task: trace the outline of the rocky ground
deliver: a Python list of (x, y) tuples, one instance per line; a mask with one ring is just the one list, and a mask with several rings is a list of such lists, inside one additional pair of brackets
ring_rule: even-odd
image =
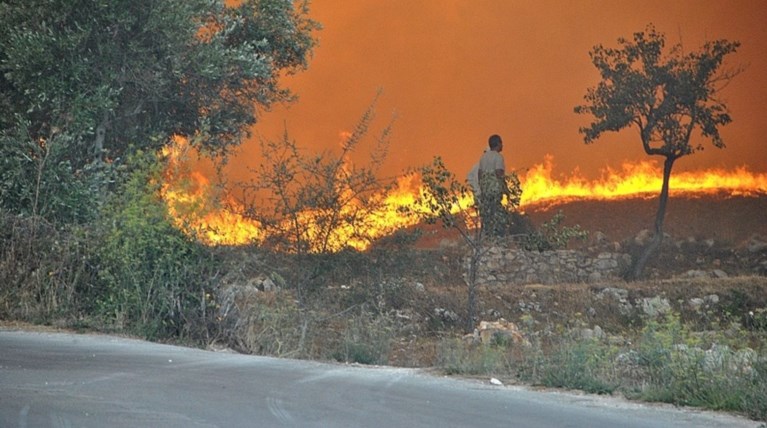
[[(641, 327), (641, 321), (649, 316), (672, 312), (702, 329), (710, 328), (711, 323), (736, 323), (746, 329), (767, 320), (767, 222), (767, 197), (722, 197), (672, 198), (666, 221), (667, 237), (659, 254), (649, 261), (645, 280), (633, 282), (611, 277), (594, 283), (502, 285), (478, 287), (476, 324), (506, 320), (528, 330), (579, 329), (586, 335), (612, 336), (616, 341), (629, 340), (626, 334)], [(395, 343), (386, 361), (392, 365), (435, 366), (440, 339), (463, 336), (467, 325), (467, 297), (463, 260), (467, 250), (450, 230), (429, 226), (414, 248), (394, 244), (378, 245), (367, 254), (342, 256), (333, 259), (334, 269), (325, 273), (325, 285), (311, 290), (312, 306), (323, 312), (325, 334), (341, 337), (349, 332), (349, 326), (336, 321), (361, 308), (387, 316), (387, 325), (372, 326), (395, 336)], [(561, 209), (568, 225), (578, 225), (591, 233), (588, 241), (575, 243), (571, 247), (589, 252), (612, 251), (637, 252), (650, 236), (646, 230), (652, 223), (656, 203), (655, 199), (632, 199), (617, 202), (579, 201), (552, 206), (527, 207), (527, 215), (536, 225), (544, 222)], [(263, 255), (255, 257), (242, 250), (232, 251), (227, 282), (231, 286), (221, 299), (232, 302), (247, 289), (254, 294), (280, 287), (269, 277), (287, 277), (302, 267), (283, 260), (269, 260)], [(253, 299), (273, 306), (273, 298), (264, 293)], [(260, 323), (257, 328), (267, 331), (272, 327)]]

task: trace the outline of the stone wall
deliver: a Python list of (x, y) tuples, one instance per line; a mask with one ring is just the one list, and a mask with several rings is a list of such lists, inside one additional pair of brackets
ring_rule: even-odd
[(524, 251), (513, 248), (495, 246), (488, 249), (483, 256), (478, 267), (477, 276), (477, 285), (484, 285), (530, 284), (585, 283), (596, 282), (604, 279), (621, 277), (627, 270), (632, 262), (629, 254), (607, 252), (603, 252), (594, 256), (583, 252), (572, 250), (562, 250), (538, 252)]

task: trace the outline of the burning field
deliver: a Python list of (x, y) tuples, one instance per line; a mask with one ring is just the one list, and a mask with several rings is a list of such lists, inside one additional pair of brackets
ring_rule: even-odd
[[(585, 231), (605, 233), (610, 239), (619, 240), (629, 238), (643, 229), (650, 229), (654, 218), (661, 181), (660, 167), (650, 160), (623, 164), (620, 170), (605, 169), (597, 180), (588, 180), (575, 173), (567, 177), (557, 178), (552, 175), (554, 158), (549, 156), (545, 161), (519, 173), (522, 190), (520, 209), (528, 215), (534, 224), (541, 224), (559, 210), (563, 211), (566, 225), (580, 225)], [(671, 175), (671, 199), (666, 217), (666, 231), (674, 237), (714, 239), (736, 246), (753, 235), (767, 236), (767, 174), (752, 172), (743, 167), (732, 170), (711, 169), (692, 172), (678, 172)], [(169, 160), (163, 188), (163, 196), (178, 227), (209, 245), (240, 245), (264, 242), (270, 238), (258, 220), (224, 189), (214, 184), (201, 172), (193, 170), (185, 161), (186, 147), (181, 139), (166, 151)], [(370, 196), (378, 199), (377, 208), (359, 221), (366, 229), (359, 239), (360, 231), (342, 227), (334, 231), (329, 249), (334, 252), (348, 245), (362, 251), (378, 239), (388, 236), (398, 230), (414, 226), (421, 220), (415, 215), (403, 213), (401, 208), (410, 204), (424, 192), (418, 176), (413, 174), (398, 177), (391, 188)], [(421, 244), (436, 245), (450, 236), (450, 232), (431, 229)], [(454, 211), (472, 210), (471, 194), (458, 198)], [(316, 213), (306, 212), (300, 215), (311, 230)], [(354, 195), (348, 195), (348, 204), (342, 209), (352, 211), (358, 208)], [(309, 236), (316, 236), (316, 232), (308, 230)]]

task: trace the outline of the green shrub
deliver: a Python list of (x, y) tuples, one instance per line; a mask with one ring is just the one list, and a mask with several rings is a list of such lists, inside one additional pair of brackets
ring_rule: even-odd
[(44, 219), (37, 217), (16, 216), (0, 212), (0, 319), (14, 319), (40, 323), (69, 322), (79, 318), (79, 291), (83, 283), (88, 283), (92, 281), (91, 273), (87, 267), (88, 251), (87, 242), (83, 237), (82, 229), (59, 230)]
[(566, 338), (560, 343), (545, 360), (544, 364), (539, 368), (539, 381), (543, 386), (582, 390), (589, 393), (606, 394), (611, 393), (619, 387), (620, 382), (616, 374), (613, 361), (617, 353), (616, 349), (595, 339), (584, 339), (578, 340)]
[(587, 238), (588, 232), (582, 230), (579, 225), (570, 227), (561, 225), (564, 215), (560, 209), (549, 221), (544, 223), (540, 228), (522, 236), (521, 241), (522, 248), (529, 251), (538, 251), (540, 252), (549, 250), (564, 249), (572, 239), (576, 239), (583, 240)]
[(91, 221), (98, 208), (102, 193), (99, 189), (111, 181), (112, 168), (111, 164), (89, 165), (84, 170), (74, 170), (69, 159), (68, 147), (73, 143), (71, 137), (63, 134), (57, 134), (44, 143), (32, 140), (23, 125), (0, 134), (0, 208), (10, 213), (33, 218), (40, 217), (52, 224), (61, 225)]
[(206, 312), (208, 310), (212, 272), (207, 250), (174, 227), (169, 219), (165, 205), (159, 196), (160, 165), (155, 156), (141, 153), (130, 160), (132, 171), (123, 187), (105, 206), (99, 224), (99, 241), (96, 254), (99, 283), (91, 291), (91, 300), (93, 313), (113, 329), (130, 331), (148, 338), (187, 336), (192, 329), (206, 330), (207, 326), (193, 324), (207, 319)]
[(437, 364), (448, 374), (477, 375), (491, 375), (501, 376), (510, 374), (513, 365), (507, 348), (502, 346), (475, 344), (469, 345), (460, 340), (448, 339), (440, 342), (438, 347)]
[(346, 323), (339, 349), (335, 354), (335, 359), (339, 361), (366, 364), (386, 364), (389, 360), (389, 355), (394, 332), (392, 321), (384, 314), (375, 314), (363, 308), (363, 309), (346, 319)]

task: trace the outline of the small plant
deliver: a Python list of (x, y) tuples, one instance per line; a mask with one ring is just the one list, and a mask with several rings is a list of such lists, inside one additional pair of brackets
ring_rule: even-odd
[(343, 332), (340, 348), (335, 354), (335, 358), (340, 361), (364, 364), (386, 364), (389, 360), (389, 354), (394, 333), (392, 322), (386, 314), (374, 314), (362, 308), (358, 314), (353, 315), (346, 320), (346, 327)]
[(582, 339), (578, 340), (565, 338), (555, 349), (540, 369), (540, 383), (546, 386), (582, 390), (586, 392), (600, 394), (610, 394), (619, 387), (621, 381), (617, 378), (612, 361), (618, 353), (616, 349), (600, 342), (595, 339)]
[(491, 375), (501, 376), (510, 374), (513, 365), (506, 347), (489, 345), (469, 345), (459, 340), (453, 339), (440, 342), (438, 349), (438, 365), (448, 374), (473, 375)]
[(577, 225), (570, 227), (560, 225), (564, 219), (564, 213), (560, 210), (552, 219), (544, 223), (540, 228), (522, 236), (520, 244), (523, 249), (530, 251), (537, 251), (541, 252), (550, 250), (565, 249), (572, 239), (585, 240), (588, 236), (588, 232), (583, 230)]

